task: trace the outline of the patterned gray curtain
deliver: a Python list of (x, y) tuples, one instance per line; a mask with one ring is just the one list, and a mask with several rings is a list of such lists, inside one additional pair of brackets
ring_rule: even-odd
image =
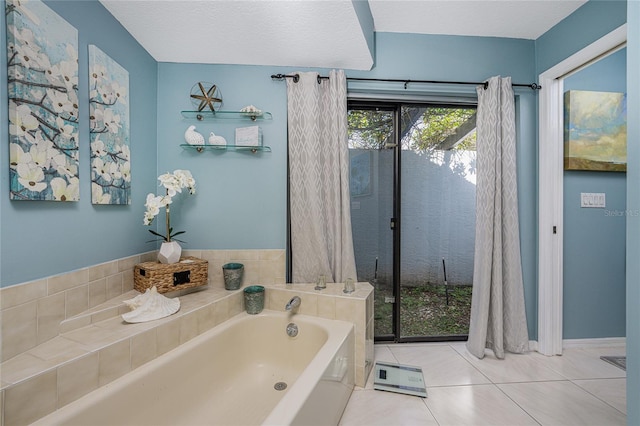
[(493, 350), (496, 357), (502, 359), (505, 351), (520, 353), (528, 351), (528, 334), (526, 320), (520, 250), (516, 161), (515, 101), (510, 78), (493, 77), (489, 80), (487, 89), (478, 86), (477, 138), (476, 231), (471, 319), (467, 349), (478, 358), (484, 358), (486, 348)]
[(346, 77), (343, 70), (329, 72), (329, 79), (319, 79), (316, 72), (298, 73), (300, 80), (287, 79), (290, 206), (291, 218), (292, 282), (297, 283), (315, 282), (319, 275), (325, 275), (328, 282), (343, 282), (345, 278), (356, 278), (350, 212)]

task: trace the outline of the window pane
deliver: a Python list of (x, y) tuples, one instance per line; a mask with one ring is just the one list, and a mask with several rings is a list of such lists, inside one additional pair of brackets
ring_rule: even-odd
[(351, 217), (358, 281), (368, 281), (375, 287), (374, 323), (376, 336), (393, 335), (393, 234), (389, 226), (390, 219), (393, 215), (394, 167), (394, 150), (385, 148), (394, 141), (394, 111), (361, 108), (349, 110), (348, 121), (349, 127), (350, 178), (351, 200)]
[(475, 109), (419, 106), (402, 107), (401, 174), (401, 240), (400, 325), (401, 337), (432, 337), (468, 334), (475, 234), (475, 169), (476, 163), (475, 140)]
[(380, 149), (385, 147), (385, 144), (393, 142), (394, 129), (393, 116), (393, 111), (380, 111), (376, 109), (350, 109), (348, 112), (348, 123), (349, 149)]
[(424, 152), (443, 150), (468, 150), (475, 151), (475, 137), (476, 109), (468, 109), (445, 107), (403, 106), (401, 113), (401, 137), (403, 149)]

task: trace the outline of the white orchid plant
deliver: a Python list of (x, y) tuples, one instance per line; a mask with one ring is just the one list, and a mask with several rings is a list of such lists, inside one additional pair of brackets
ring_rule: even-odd
[(150, 225), (163, 207), (166, 209), (166, 235), (163, 235), (149, 228), (150, 233), (161, 238), (166, 242), (171, 242), (175, 236), (185, 233), (185, 231), (174, 232), (170, 224), (170, 205), (174, 196), (182, 192), (182, 189), (188, 189), (189, 194), (195, 194), (195, 181), (189, 170), (182, 170), (178, 169), (171, 173), (167, 173), (159, 176), (160, 186), (165, 187), (165, 195), (156, 195), (150, 192), (147, 196), (145, 205), (146, 209), (144, 217), (144, 225)]

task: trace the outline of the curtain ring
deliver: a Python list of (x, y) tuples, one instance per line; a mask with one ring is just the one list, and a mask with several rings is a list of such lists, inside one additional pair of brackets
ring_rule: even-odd
[(487, 81), (486, 80), (483, 84), (484, 90), (487, 90), (488, 88), (489, 82)]
[(321, 84), (321, 77), (318, 73), (317, 78), (317, 83), (320, 84)]
[(293, 77), (293, 81), (294, 83), (298, 83), (300, 78), (299, 74), (294, 74)]
[(410, 82), (410, 80), (406, 80), (404, 83), (404, 89), (407, 90), (408, 85)]

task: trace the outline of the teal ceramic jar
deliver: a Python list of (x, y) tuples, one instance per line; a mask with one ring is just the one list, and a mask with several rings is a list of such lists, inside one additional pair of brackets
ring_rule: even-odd
[(264, 308), (265, 287), (258, 285), (253, 285), (245, 288), (244, 293), (245, 309), (248, 314), (259, 314)]
[(228, 263), (223, 266), (223, 274), (225, 285), (225, 289), (230, 290), (236, 290), (240, 288), (242, 284), (242, 280), (244, 268), (244, 265), (240, 263)]

